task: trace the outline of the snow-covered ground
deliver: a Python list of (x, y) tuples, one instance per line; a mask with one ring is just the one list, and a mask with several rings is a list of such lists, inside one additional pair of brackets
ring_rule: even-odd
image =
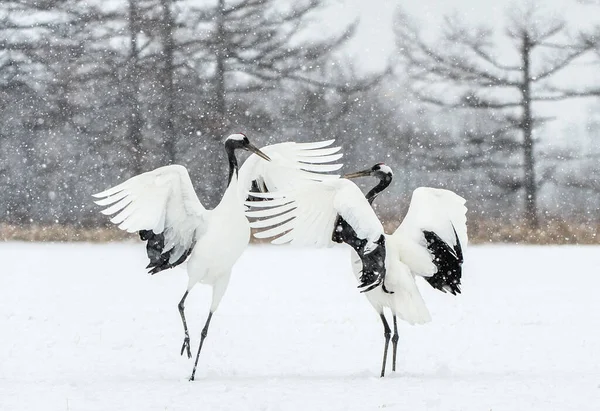
[[(470, 247), (466, 256), (463, 292), (458, 298), (421, 286), (434, 320), (425, 326), (400, 326), (399, 372), (378, 378), (383, 342), (382, 324), (364, 297), (356, 291), (346, 248), (307, 250), (268, 246), (251, 246), (237, 264), (228, 291), (214, 317), (195, 382), (188, 382), (193, 362), (179, 355), (183, 334), (177, 306), (187, 281), (183, 268), (153, 276), (144, 274), (145, 250), (141, 244), (126, 243), (106, 245), (0, 243), (0, 410), (323, 410), (516, 410), (600, 410), (600, 247), (562, 247), (498, 246)], [(208, 289), (198, 285), (190, 295), (186, 309), (195, 352), (210, 296)]]

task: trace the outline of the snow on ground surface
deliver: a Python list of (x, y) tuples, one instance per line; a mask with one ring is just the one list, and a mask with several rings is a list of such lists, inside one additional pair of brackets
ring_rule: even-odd
[[(383, 342), (382, 324), (364, 297), (356, 291), (347, 249), (311, 250), (269, 246), (251, 246), (237, 263), (229, 289), (213, 319), (195, 382), (188, 382), (193, 362), (179, 355), (183, 334), (177, 306), (186, 284), (185, 270), (177, 269), (151, 277), (144, 272), (145, 252), (143, 244), (124, 243), (105, 245), (0, 243), (1, 264), (0, 283), (0, 410), (349, 410), (584, 410), (600, 410), (600, 247), (471, 246), (466, 256), (463, 294), (457, 297), (443, 294), (419, 283), (434, 319), (429, 325), (412, 327), (404, 324), (400, 327), (399, 372), (378, 378)], [(210, 298), (207, 287), (198, 285), (189, 296), (186, 309), (195, 351)]]

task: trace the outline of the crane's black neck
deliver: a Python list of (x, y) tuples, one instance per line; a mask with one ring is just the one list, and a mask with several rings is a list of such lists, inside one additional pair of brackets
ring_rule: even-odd
[(366, 194), (366, 198), (371, 205), (379, 193), (380, 193), (391, 184), (392, 178), (390, 175), (387, 174), (382, 177), (380, 177), (380, 179), (379, 183)]
[(235, 147), (232, 145), (227, 144), (226, 143), (225, 148), (228, 158), (229, 165), (229, 169), (228, 184), (230, 184), (234, 174), (234, 172), (237, 178), (238, 172), (238, 164), (237, 159), (235, 155)]

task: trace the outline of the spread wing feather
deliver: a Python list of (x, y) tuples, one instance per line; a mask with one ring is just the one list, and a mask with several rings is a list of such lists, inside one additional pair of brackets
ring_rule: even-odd
[(268, 228), (255, 234), (256, 238), (267, 238), (276, 237), (272, 242), (276, 244), (289, 243), (298, 245), (324, 247), (332, 245), (332, 236), (336, 219), (339, 214), (354, 228), (358, 237), (365, 239), (370, 243), (375, 243), (383, 234), (383, 227), (359, 188), (353, 183), (345, 179), (336, 179), (319, 182), (307, 183), (287, 192), (278, 192), (266, 194), (254, 193), (249, 194), (265, 201), (250, 201), (246, 203), (251, 209), (245, 213), (250, 219), (259, 218), (264, 219), (250, 223), (254, 228)]
[(339, 170), (343, 164), (332, 163), (341, 158), (340, 147), (329, 147), (335, 140), (305, 143), (287, 142), (266, 146), (260, 149), (271, 158), (271, 162), (265, 162), (254, 154), (247, 159), (239, 170), (239, 190), (240, 198), (246, 198), (246, 193), (251, 190), (253, 184), (265, 191), (285, 191), (295, 188), (297, 184), (309, 181), (321, 181), (331, 179), (337, 179), (339, 175), (326, 174)]
[[(453, 192), (448, 190), (425, 187), (419, 187), (413, 193), (409, 209), (403, 221), (396, 231), (389, 237), (388, 242), (392, 242), (400, 260), (409, 266), (412, 272), (427, 278), (434, 287), (453, 292), (460, 292), (459, 286), (463, 259), (463, 252), (468, 242), (466, 222), (466, 213), (465, 200)], [(436, 279), (431, 278), (437, 275)]]
[(195, 240), (195, 234), (202, 229), (203, 218), (207, 211), (198, 199), (187, 171), (182, 165), (171, 165), (135, 176), (117, 186), (93, 195), (99, 199), (95, 202), (102, 206), (109, 206), (101, 212), (106, 215), (114, 215), (110, 221), (118, 225), (120, 229), (130, 232), (140, 232), (140, 236), (148, 243), (148, 247), (153, 244), (154, 249), (147, 249), (153, 267), (153, 262), (171, 266), (181, 262), (182, 257), (189, 255)]

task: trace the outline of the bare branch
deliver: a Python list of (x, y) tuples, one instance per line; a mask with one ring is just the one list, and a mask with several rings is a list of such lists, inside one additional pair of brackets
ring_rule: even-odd
[(574, 51), (570, 53), (565, 56), (561, 56), (559, 60), (552, 63), (551, 66), (545, 69), (541, 72), (537, 74), (530, 76), (530, 81), (537, 82), (553, 75), (565, 68), (572, 62), (579, 57), (585, 53), (590, 49), (588, 48), (581, 48)]

